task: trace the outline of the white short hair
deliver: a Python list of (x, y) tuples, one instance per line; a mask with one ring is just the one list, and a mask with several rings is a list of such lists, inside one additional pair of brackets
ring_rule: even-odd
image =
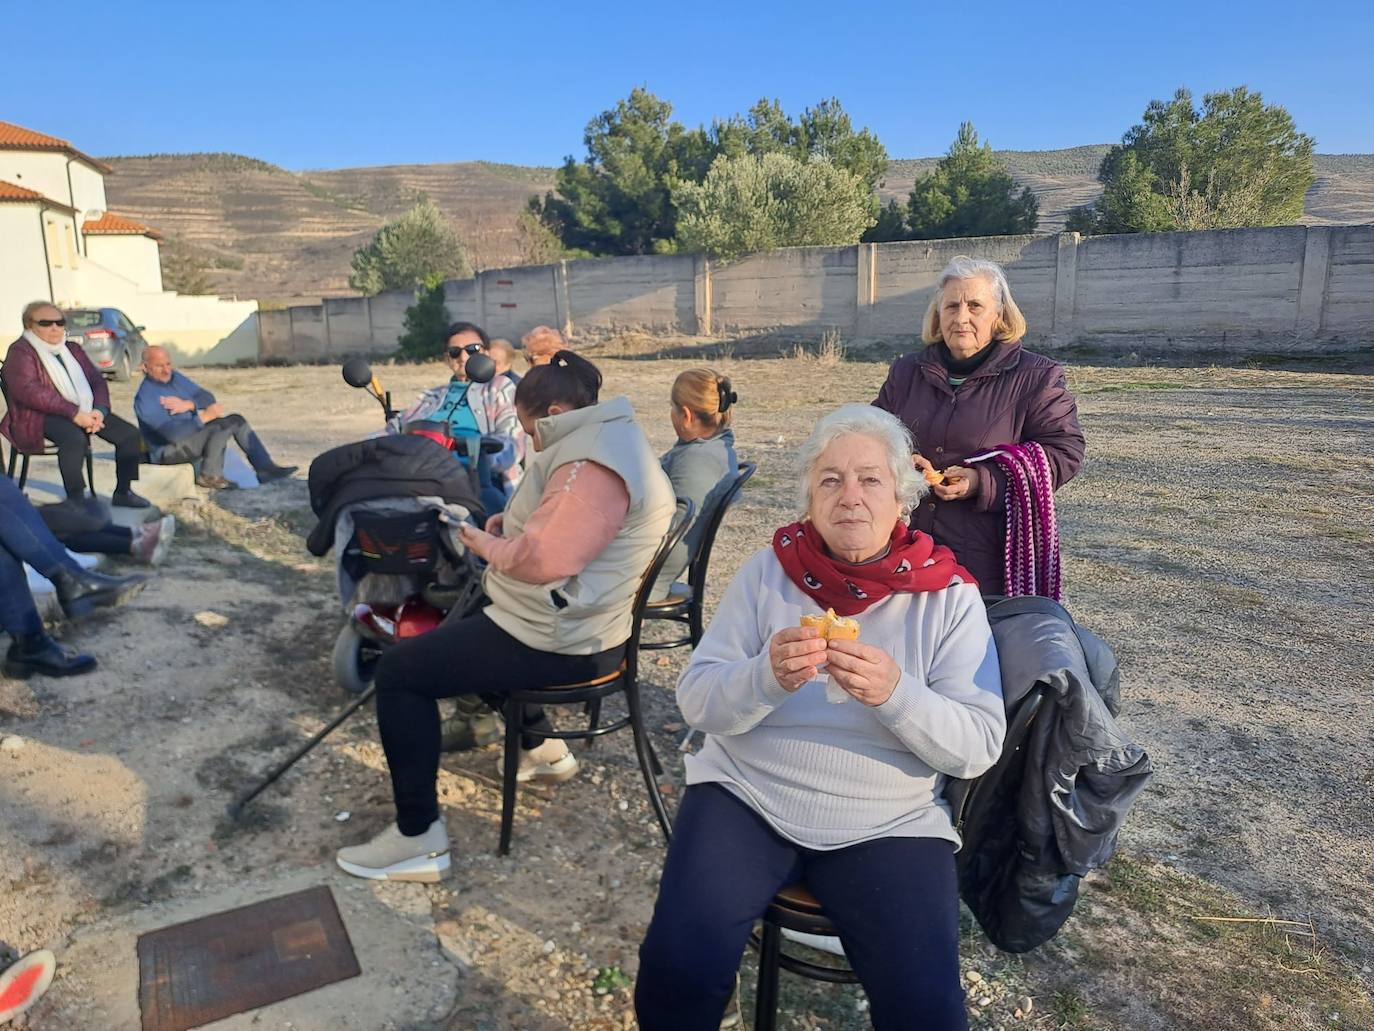
[(1011, 295), (1009, 285), (1004, 271), (1000, 265), (992, 261), (960, 255), (953, 258), (940, 274), (937, 286), (937, 294), (941, 293), (949, 282), (979, 278), (987, 280), (994, 288), (999, 312), (1005, 308)]
[(803, 517), (809, 510), (812, 499), (811, 486), (811, 473), (822, 453), (838, 438), (848, 435), (866, 436), (882, 444), (893, 476), (895, 493), (904, 519), (928, 490), (924, 478), (912, 465), (913, 443), (910, 431), (895, 415), (870, 405), (854, 403), (843, 406), (823, 416), (797, 452), (797, 466), (799, 477), (799, 501)]

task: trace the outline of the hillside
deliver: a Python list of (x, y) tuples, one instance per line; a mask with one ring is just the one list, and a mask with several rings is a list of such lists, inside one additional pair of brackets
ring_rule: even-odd
[[(164, 231), (171, 248), (195, 255), (212, 266), (209, 279), (220, 293), (277, 302), (346, 294), (350, 257), (383, 224), (426, 195), (451, 218), (479, 270), (520, 263), (516, 218), (529, 196), (552, 188), (555, 169), (479, 162), (389, 166), (298, 172), (230, 153), (105, 158), (116, 171), (105, 180), (110, 207)], [(1092, 201), (1101, 190), (1094, 175), (1108, 145), (1100, 144), (1050, 151), (996, 151), (1018, 182), (1030, 187), (1040, 200), (1040, 232), (1060, 231), (1071, 208)], [(1306, 199), (1306, 220), (1311, 224), (1374, 223), (1374, 155), (1317, 155), (1317, 178)], [(932, 170), (938, 158), (892, 160), (882, 192), (883, 197), (905, 198), (917, 176)]]

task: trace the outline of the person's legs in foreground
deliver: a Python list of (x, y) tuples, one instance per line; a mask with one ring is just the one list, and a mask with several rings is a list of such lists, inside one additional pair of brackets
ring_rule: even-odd
[[(597, 676), (617, 668), (624, 647), (591, 655), (573, 656), (539, 651), (523, 645), (479, 612), (392, 647), (383, 654), (376, 671), (378, 725), (389, 768), (397, 813), (396, 823), (365, 844), (339, 850), (337, 861), (347, 872), (368, 878), (435, 881), (447, 875), (450, 865), (448, 838), (436, 799), (441, 737), (437, 700), (462, 694), (505, 695), (512, 689), (566, 683)], [(526, 706), (522, 738), (522, 766), (549, 767), (552, 779), (564, 779), (576, 770), (576, 761), (560, 739), (544, 740), (537, 731), (550, 728), (541, 708)]]
[(918, 1029), (922, 1031), (965, 1031), (968, 1025), (959, 971), (959, 899), (953, 844), (940, 838), (883, 838), (832, 851), (808, 851), (804, 859), (805, 881), (838, 931), (848, 959), (869, 998), (871, 1022), (876, 1030)]
[(779, 889), (801, 879), (801, 851), (772, 830), (761, 817), (719, 784), (701, 784), (687, 788), (676, 819), (653, 916), (640, 951), (640, 965), (635, 988), (635, 1009), (641, 1031), (716, 1031), (736, 984), (736, 974), (752, 927)]
[(30, 592), (22, 564), (26, 563), (54, 584), (60, 604), (70, 618), (79, 618), (99, 606), (116, 604), (130, 596), (145, 583), (140, 577), (115, 578), (83, 570), (72, 560), (27, 499), (8, 478), (0, 477), (0, 627), (12, 634), (12, 642), (7, 655), (5, 670), (12, 676), (24, 677), (35, 671), (60, 676), (82, 672), (95, 666), (92, 657), (67, 652), (45, 633)]

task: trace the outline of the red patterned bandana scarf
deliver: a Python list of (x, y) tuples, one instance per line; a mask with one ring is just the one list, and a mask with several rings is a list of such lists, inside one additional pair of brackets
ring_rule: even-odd
[(882, 558), (855, 565), (836, 560), (827, 553), (819, 534), (808, 521), (784, 526), (774, 533), (773, 548), (788, 577), (823, 609), (832, 608), (839, 615), (852, 616), (892, 593), (914, 593), (941, 590), (958, 583), (976, 584), (970, 573), (959, 565), (949, 547), (936, 544), (928, 535), (899, 521), (894, 525), (888, 553)]

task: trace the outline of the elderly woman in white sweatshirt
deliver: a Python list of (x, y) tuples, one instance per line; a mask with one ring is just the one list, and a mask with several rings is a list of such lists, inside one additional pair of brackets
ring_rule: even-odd
[[(967, 1024), (958, 968), (958, 895), (954, 855), (959, 842), (942, 796), (945, 777), (975, 777), (993, 765), (1001, 750), (1006, 725), (997, 657), (978, 587), (947, 549), (906, 525), (907, 514), (926, 488), (912, 465), (913, 441), (896, 417), (867, 405), (848, 405), (822, 418), (800, 452), (803, 520), (777, 530), (771, 545), (752, 556), (733, 580), (677, 688), (678, 703), (689, 724), (708, 735), (700, 754), (687, 758), (687, 784), (640, 963), (635, 1002), (641, 1031), (717, 1029), (750, 931), (779, 888), (805, 881), (834, 924), (868, 996), (875, 1028), (963, 1029)], [(799, 619), (829, 609), (858, 621), (858, 640), (828, 640)]]

